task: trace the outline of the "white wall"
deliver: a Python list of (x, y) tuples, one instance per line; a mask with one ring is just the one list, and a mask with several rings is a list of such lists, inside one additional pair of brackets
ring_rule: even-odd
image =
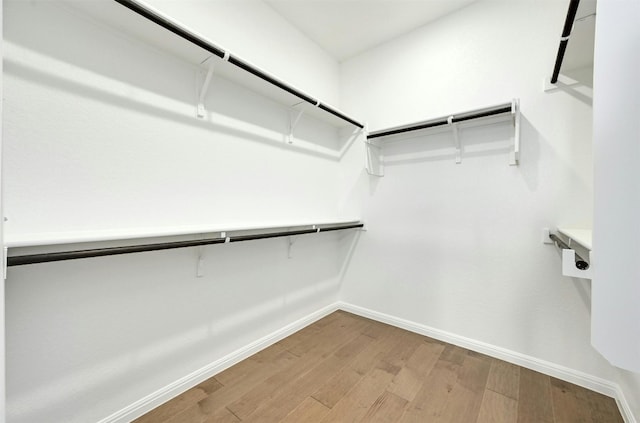
[[(342, 205), (349, 191), (341, 186), (341, 167), (337, 158), (315, 152), (314, 145), (338, 152), (340, 143), (335, 129), (308, 119), (302, 122), (297, 135), (305, 139), (289, 147), (284, 138), (288, 123), (288, 109), (216, 77), (207, 97), (207, 119), (195, 119), (196, 68), (82, 16), (73, 10), (50, 2), (5, 2), (4, 117), (5, 206), (7, 242), (27, 236), (47, 238), (56, 233), (81, 236), (88, 231), (128, 231), (184, 226), (229, 227), (337, 220), (346, 217)], [(344, 254), (338, 241), (353, 234), (328, 233), (297, 238), (289, 260), (286, 238), (206, 247), (203, 278), (196, 278), (197, 249), (177, 250), (18, 267), (9, 269), (6, 303), (7, 349), (7, 410), (9, 422), (86, 422), (99, 420), (242, 347), (336, 301)], [(292, 75), (315, 75), (314, 65), (327, 59), (307, 49), (307, 58)], [(247, 45), (239, 55), (257, 64), (266, 45), (256, 43), (253, 52)], [(283, 27), (263, 10), (244, 17)], [(336, 97), (329, 81), (325, 89), (318, 83), (318, 97)]]
[(205, 251), (205, 278), (195, 278), (197, 252), (191, 249), (149, 253), (11, 268), (7, 282), (7, 348), (8, 422), (84, 422), (97, 421), (253, 342), (336, 301), (338, 267), (341, 260), (336, 248), (335, 234), (300, 237), (294, 245), (292, 260), (287, 258), (286, 238), (209, 247)]
[[(48, 10), (56, 7), (45, 2), (36, 7), (15, 6), (9, 1), (8, 10), (16, 9), (16, 18), (7, 20), (6, 36), (8, 48), (6, 97), (11, 106), (5, 117), (8, 137), (31, 140), (8, 144), (6, 200), (8, 234), (89, 229), (167, 226), (177, 221), (205, 225), (211, 222), (234, 224), (265, 220), (286, 222), (292, 218), (335, 218), (339, 213), (337, 203), (342, 194), (336, 188), (340, 163), (286, 147), (284, 136), (288, 127), (288, 110), (217, 78), (209, 91), (207, 120), (195, 120), (196, 88), (195, 69), (158, 51), (140, 45), (116, 32), (98, 31), (92, 23), (59, 11), (54, 20), (47, 20)], [(311, 141), (336, 145), (335, 130), (319, 123), (314, 126)], [(49, 206), (46, 214), (32, 205), (35, 198)], [(112, 50), (109, 56), (95, 47)], [(38, 163), (29, 168), (24, 163)]]
[(522, 142), (521, 165), (508, 167), (509, 124), (462, 131), (462, 164), (455, 165), (451, 135), (447, 133), (395, 143), (384, 148), (387, 165), (383, 179), (353, 173), (350, 183), (360, 188), (368, 230), (362, 236), (343, 283), (341, 298), (347, 302), (610, 380), (615, 372), (590, 344), (590, 281), (561, 277), (561, 260), (557, 248), (542, 243), (541, 228), (590, 224), (592, 219), (592, 169), (591, 136), (592, 109), (589, 98), (565, 91), (543, 93), (543, 79), (550, 75), (567, 6), (566, 2), (510, 2), (480, 1), (460, 11), (343, 63), (343, 108), (367, 121), (371, 130), (384, 128), (520, 99), (522, 112)]
[(640, 207), (640, 189), (638, 165), (640, 158), (640, 107), (637, 77), (640, 72), (640, 60), (638, 53), (640, 30), (637, 23), (640, 18), (640, 3), (634, 1), (600, 2), (597, 9), (596, 50), (594, 65), (594, 132), (595, 190), (594, 243), (596, 250), (593, 285), (593, 316), (592, 329), (594, 345), (614, 364), (630, 370), (620, 372), (620, 382), (636, 415), (640, 417), (640, 373), (631, 373), (640, 371), (640, 311), (638, 307), (640, 271), (635, 264), (640, 256), (640, 229), (637, 218)]

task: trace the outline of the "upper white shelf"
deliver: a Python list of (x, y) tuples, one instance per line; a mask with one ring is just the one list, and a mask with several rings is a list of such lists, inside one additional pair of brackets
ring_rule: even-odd
[(456, 163), (461, 163), (462, 148), (460, 142), (458, 131), (459, 127), (486, 125), (501, 122), (511, 122), (514, 130), (512, 139), (513, 145), (510, 154), (509, 165), (518, 165), (520, 154), (520, 107), (518, 98), (509, 102), (465, 112), (456, 113), (436, 118), (389, 128), (385, 129), (372, 131), (367, 134), (367, 141), (366, 160), (368, 173), (375, 176), (384, 176), (384, 160), (380, 149), (386, 140), (412, 132), (427, 132), (435, 130), (440, 131), (444, 128), (446, 130), (451, 130), (456, 152)]
[(568, 228), (558, 228), (558, 232), (564, 235), (571, 240), (576, 242), (588, 250), (592, 250), (592, 229)]
[(190, 29), (185, 25), (165, 15), (139, 0), (109, 0), (89, 1), (65, 0), (69, 7), (79, 11), (93, 20), (106, 25), (193, 64), (207, 69), (212, 62), (215, 67), (214, 74), (246, 87), (287, 107), (304, 105), (304, 113), (338, 128), (352, 126), (363, 128), (363, 124), (345, 114), (336, 108), (322, 102), (250, 63), (226, 51), (204, 36)]
[(454, 114), (441, 117), (394, 127), (385, 129), (372, 131), (368, 133), (367, 138), (368, 140), (402, 134), (410, 132), (448, 126), (461, 123), (474, 121), (476, 125), (478, 122), (487, 123), (486, 121), (490, 119), (490, 123), (511, 120), (517, 111), (517, 100), (497, 105)]

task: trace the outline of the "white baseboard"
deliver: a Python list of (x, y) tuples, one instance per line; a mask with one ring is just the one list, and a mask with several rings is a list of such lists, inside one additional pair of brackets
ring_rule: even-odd
[(261, 350), (290, 335), (331, 313), (339, 309), (348, 312), (468, 349), (561, 379), (614, 398), (626, 423), (638, 423), (620, 386), (616, 383), (543, 360), (489, 344), (369, 309), (343, 302), (336, 302), (296, 321), (252, 343), (229, 354), (198, 370), (137, 401), (129, 406), (99, 421), (98, 423), (125, 423), (141, 416), (174, 397)]
[(97, 423), (127, 423), (141, 416), (178, 395), (265, 348), (294, 333), (316, 321), (337, 310), (338, 303), (334, 303), (312, 313), (250, 344), (231, 353), (152, 393), (145, 397), (101, 420)]
[(624, 394), (619, 385), (613, 382), (547, 361), (465, 337), (400, 318), (344, 302), (338, 302), (337, 308), (351, 313), (416, 333), (471, 350), (539, 372), (609, 396), (616, 400), (622, 416), (626, 423), (637, 423)]

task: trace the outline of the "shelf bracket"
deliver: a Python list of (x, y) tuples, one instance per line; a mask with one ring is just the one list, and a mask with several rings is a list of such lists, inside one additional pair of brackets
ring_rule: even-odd
[(509, 165), (513, 166), (517, 166), (519, 164), (520, 154), (520, 137), (521, 115), (518, 98), (517, 99), (512, 100), (512, 113), (514, 129), (513, 144), (513, 150), (511, 151), (511, 155)]
[(382, 147), (372, 142), (365, 141), (366, 153), (366, 170), (368, 174), (372, 176), (383, 177), (384, 175), (384, 157), (382, 151)]
[(366, 158), (365, 159), (365, 168), (368, 174), (372, 176), (380, 177), (384, 177), (384, 157), (382, 147), (374, 142), (367, 139), (367, 135), (368, 131), (365, 129), (363, 129), (364, 137)]
[[(217, 62), (215, 56), (210, 56), (201, 63), (202, 66), (208, 61), (209, 63), (208, 70), (201, 88), (198, 93), (197, 117), (202, 119), (206, 116), (205, 101), (208, 90), (215, 68)], [(230, 56), (229, 52), (225, 52), (221, 60), (227, 62)]]
[(196, 273), (196, 277), (201, 278), (204, 276), (204, 246), (200, 246), (199, 248), (198, 246), (198, 252)]
[(197, 117), (202, 119), (205, 117), (206, 113), (205, 105), (204, 104), (206, 96), (211, 80), (215, 67), (215, 63), (212, 59), (209, 64), (208, 70), (202, 86), (199, 92), (198, 96), (197, 113)]
[(289, 132), (287, 138), (287, 142), (292, 145), (294, 138), (293, 133), (300, 119), (304, 113), (304, 108), (297, 109), (297, 107), (305, 104), (302, 102), (295, 104), (289, 108)]
[(460, 164), (461, 162), (461, 145), (459, 137), (458, 125), (455, 123), (453, 123), (453, 115), (452, 115), (448, 117), (448, 124), (452, 127), (453, 137), (454, 138), (455, 154), (456, 164)]
[(288, 259), (292, 259), (293, 255), (292, 254), (292, 247), (294, 243), (294, 240), (292, 236), (289, 236), (288, 239), (288, 246), (287, 255)]

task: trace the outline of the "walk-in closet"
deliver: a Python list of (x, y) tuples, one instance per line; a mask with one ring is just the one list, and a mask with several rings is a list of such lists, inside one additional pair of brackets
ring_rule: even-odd
[(416, 0), (2, 0), (1, 238), (3, 250), (0, 423), (399, 422), (638, 422), (640, 415), (640, 272), (634, 264), (640, 259), (640, 148), (640, 53), (640, 4), (634, 0)]

